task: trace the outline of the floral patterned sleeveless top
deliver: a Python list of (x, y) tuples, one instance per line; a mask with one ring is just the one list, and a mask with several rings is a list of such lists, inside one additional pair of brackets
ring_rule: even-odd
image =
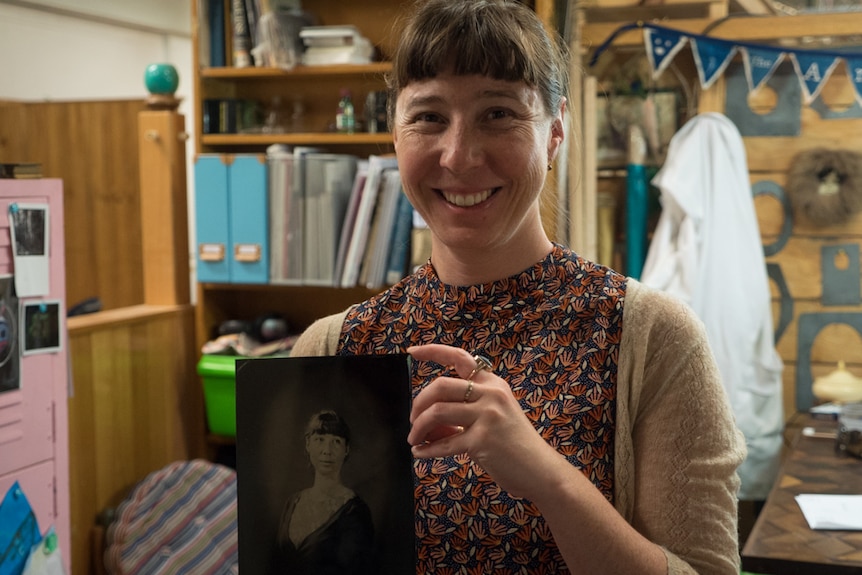
[[(461, 287), (442, 284), (429, 262), (396, 285), (350, 310), (342, 328), (338, 351), (340, 355), (402, 353), (411, 345), (442, 343), (481, 353), (492, 361), (494, 373), (506, 380), (538, 433), (586, 475), (607, 498), (612, 501), (616, 378), (626, 284), (625, 276), (581, 258), (568, 249), (556, 244), (547, 258), (518, 275), (486, 284)], [(565, 564), (541, 515), (530, 501), (508, 495), (478, 466), (465, 455), (436, 459), (414, 460), (414, 495), (416, 509), (417, 573), (443, 575), (458, 573), (533, 574), (568, 573)], [(441, 366), (413, 361), (412, 383), (414, 396), (441, 372)]]

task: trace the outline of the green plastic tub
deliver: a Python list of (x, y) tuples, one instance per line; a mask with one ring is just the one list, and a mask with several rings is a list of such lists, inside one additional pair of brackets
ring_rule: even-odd
[(197, 367), (198, 374), (202, 377), (207, 424), (210, 432), (216, 435), (236, 437), (236, 396), (235, 373), (235, 361), (245, 357), (222, 355), (202, 355)]

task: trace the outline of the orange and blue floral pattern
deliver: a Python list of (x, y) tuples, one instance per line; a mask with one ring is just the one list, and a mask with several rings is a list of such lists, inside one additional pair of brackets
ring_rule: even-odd
[[(391, 288), (350, 311), (342, 329), (338, 354), (403, 353), (411, 344), (442, 343), (481, 353), (491, 360), (494, 373), (505, 379), (538, 432), (612, 500), (616, 376), (626, 284), (626, 277), (586, 260), (557, 244), (547, 258), (519, 275), (487, 284), (462, 287), (446, 285), (439, 280), (430, 262)], [(507, 494), (466, 455), (414, 461), (417, 557), (417, 573), (443, 575), (459, 573), (534, 574), (569, 573), (542, 515), (530, 501)], [(429, 362), (413, 362), (413, 396), (448, 368)]]

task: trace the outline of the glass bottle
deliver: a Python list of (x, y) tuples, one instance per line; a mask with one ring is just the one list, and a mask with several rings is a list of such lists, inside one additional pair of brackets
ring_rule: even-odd
[(264, 133), (283, 133), (285, 129), (284, 115), (282, 107), (282, 99), (278, 96), (274, 96), (266, 112), (266, 116), (261, 131)]
[(336, 130), (341, 133), (354, 133), (355, 129), (355, 116), (354, 105), (352, 100), (351, 91), (342, 88), (336, 116)]

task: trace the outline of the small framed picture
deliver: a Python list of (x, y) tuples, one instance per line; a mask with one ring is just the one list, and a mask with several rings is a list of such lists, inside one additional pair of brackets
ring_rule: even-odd
[(409, 356), (395, 354), (373, 356), (283, 357), (247, 359), (236, 361), (236, 419), (238, 534), (239, 568), (246, 575), (269, 574), (316, 575), (334, 573), (401, 575), (415, 570), (413, 457), (407, 442), (411, 393)]
[(14, 275), (16, 295), (20, 298), (42, 296), (48, 295), (50, 287), (50, 256), (49, 251), (50, 239), (49, 235), (50, 225), (48, 204), (25, 204), (14, 203), (9, 206), (10, 227), (15, 275)]
[(20, 325), (23, 326), (21, 333), (21, 347), (23, 355), (42, 353), (54, 353), (60, 351), (62, 346), (60, 325), (61, 313), (61, 305), (59, 301), (47, 301), (25, 302), (22, 306)]

